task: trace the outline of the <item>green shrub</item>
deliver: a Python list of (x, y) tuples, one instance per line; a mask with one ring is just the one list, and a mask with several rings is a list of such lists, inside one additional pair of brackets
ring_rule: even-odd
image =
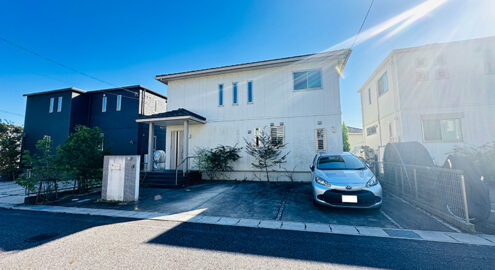
[(466, 146), (456, 146), (451, 154), (459, 155), (467, 158), (473, 161), (473, 162), (478, 168), (483, 176), (484, 176), (485, 180), (495, 182), (495, 142), (492, 142), (479, 146), (470, 145)]
[(219, 176), (223, 176), (224, 173), (232, 170), (232, 163), (236, 162), (240, 157), (239, 153), (242, 148), (241, 147), (221, 145), (211, 149), (207, 148), (199, 148), (196, 152), (198, 157), (197, 162), (197, 166), (199, 170), (207, 175), (211, 180), (218, 179)]

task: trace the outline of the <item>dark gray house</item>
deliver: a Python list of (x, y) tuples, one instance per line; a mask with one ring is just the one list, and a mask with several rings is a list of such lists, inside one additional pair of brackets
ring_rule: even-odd
[[(91, 91), (86, 91), (75, 88), (68, 88), (34, 93), (26, 94), (27, 99), (24, 129), (23, 150), (35, 151), (36, 142), (46, 136), (51, 139), (55, 147), (64, 143), (67, 138), (77, 125), (84, 125), (90, 127), (97, 127), (101, 129), (105, 139), (104, 148), (110, 149), (112, 155), (143, 155), (147, 153), (148, 145), (148, 125), (136, 122), (137, 118), (166, 112), (167, 97), (154, 91), (139, 85), (131, 86)], [(165, 129), (157, 126), (154, 130), (154, 141), (153, 149), (165, 150)]]

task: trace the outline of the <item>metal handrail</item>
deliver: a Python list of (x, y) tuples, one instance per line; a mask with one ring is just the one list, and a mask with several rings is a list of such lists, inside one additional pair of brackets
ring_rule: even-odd
[[(185, 161), (191, 158), (196, 158), (199, 156), (189, 156), (185, 157), (176, 167), (176, 171), (175, 184), (177, 186), (178, 182), (177, 184), (178, 178), (178, 171), (180, 166), (182, 166)], [(189, 169), (187, 167), (186, 170), (183, 169), (183, 176), (185, 176), (185, 171)]]

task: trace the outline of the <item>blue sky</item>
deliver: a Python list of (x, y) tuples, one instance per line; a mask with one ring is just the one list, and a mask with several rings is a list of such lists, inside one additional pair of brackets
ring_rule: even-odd
[[(331, 48), (349, 47), (349, 42), (344, 42), (356, 34), (363, 20), (371, 0), (340, 0), (302, 1), (290, 0), (268, 1), (122, 1), (14, 1), (0, 0), (0, 36), (49, 58), (110, 83), (102, 83), (61, 67), (0, 41), (0, 118), (23, 125), (26, 99), (21, 94), (73, 86), (86, 90), (140, 84), (165, 94), (167, 86), (154, 80), (155, 75), (318, 52)], [(341, 82), (341, 99), (343, 119), (348, 125), (361, 127), (360, 97), (356, 92), (373, 71), (392, 49), (415, 46), (431, 43), (474, 38), (495, 35), (495, 0), (429, 0), (439, 1), (439, 6), (408, 25), (396, 24), (378, 34), (367, 37), (360, 36), (345, 70)], [(426, 2), (426, 0), (375, 0), (363, 32)]]

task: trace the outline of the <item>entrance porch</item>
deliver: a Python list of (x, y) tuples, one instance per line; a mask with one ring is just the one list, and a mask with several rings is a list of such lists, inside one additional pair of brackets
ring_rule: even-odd
[[(165, 182), (178, 185), (178, 179), (181, 173), (182, 178), (187, 179), (186, 175), (189, 173), (191, 155), (189, 155), (189, 142), (190, 134), (189, 129), (190, 125), (201, 125), (206, 123), (206, 118), (183, 108), (179, 109), (157, 114), (141, 117), (135, 121), (139, 123), (146, 123), (149, 125), (148, 140), (148, 148), (144, 171), (155, 179), (163, 179)], [(166, 160), (165, 171), (162, 170), (158, 171), (153, 169), (153, 155), (154, 127), (159, 126), (168, 129), (166, 133)], [(176, 181), (171, 181), (174, 177)]]

